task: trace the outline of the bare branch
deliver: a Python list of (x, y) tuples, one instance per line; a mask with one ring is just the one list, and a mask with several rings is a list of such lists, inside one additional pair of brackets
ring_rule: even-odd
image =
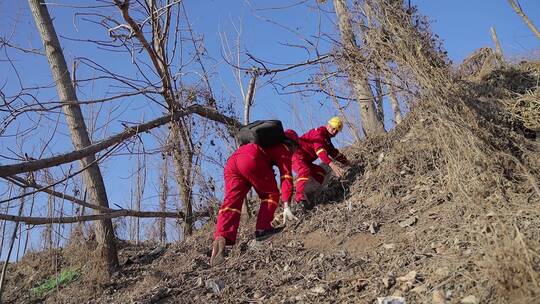
[[(175, 218), (184, 219), (184, 215), (182, 211), (176, 212), (163, 212), (145, 211), (123, 210), (125, 209), (107, 213), (98, 214), (66, 217), (37, 217), (19, 216), (0, 213), (0, 219), (16, 222), (21, 222), (30, 225), (59, 224), (74, 223), (88, 221), (92, 221), (130, 216), (144, 218)], [(194, 216), (198, 218), (210, 216), (208, 211), (202, 211), (200, 212), (196, 212)]]
[(536, 36), (539, 40), (540, 38), (540, 32), (528, 17), (522, 10), (520, 6), (516, 1), (517, 0), (508, 0), (509, 3), (517, 14), (522, 18), (527, 25)]
[(224, 115), (215, 110), (199, 105), (192, 105), (183, 110), (179, 110), (173, 114), (166, 115), (146, 123), (127, 128), (125, 131), (94, 144), (81, 149), (64, 154), (48, 158), (24, 162), (17, 164), (0, 166), (0, 177), (4, 177), (25, 172), (30, 172), (45, 168), (56, 166), (78, 160), (101, 151), (121, 142), (137, 134), (148, 131), (172, 121), (175, 121), (186, 115), (194, 113), (212, 120), (226, 124), (234, 128), (238, 128), (241, 124), (235, 119)]

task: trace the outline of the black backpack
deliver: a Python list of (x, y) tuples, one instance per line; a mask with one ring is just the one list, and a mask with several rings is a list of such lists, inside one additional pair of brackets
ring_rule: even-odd
[(282, 124), (280, 120), (257, 120), (240, 128), (238, 132), (235, 137), (239, 147), (248, 143), (253, 143), (257, 144), (262, 147), (267, 147), (275, 145), (280, 143), (284, 141), (286, 137), (284, 131)]

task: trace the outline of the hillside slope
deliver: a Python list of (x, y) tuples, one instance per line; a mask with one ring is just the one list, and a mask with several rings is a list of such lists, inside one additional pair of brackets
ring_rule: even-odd
[[(538, 82), (531, 82), (521, 93), (509, 83), (515, 76), (504, 79), (504, 71), (496, 71), (480, 79), (462, 79), (459, 86), (438, 99), (419, 101), (401, 125), (383, 137), (371, 139), (348, 148), (347, 155), (354, 163), (345, 181), (329, 180), (315, 198), (319, 203), (314, 211), (269, 241), (258, 243), (250, 240), (254, 223), (242, 223), (238, 244), (230, 252), (224, 265), (214, 268), (208, 266), (213, 224), (208, 224), (185, 242), (162, 247), (155, 244), (121, 244), (122, 268), (109, 283), (100, 280), (87, 262), (92, 243), (75, 244), (63, 250), (29, 255), (17, 264), (10, 266), (6, 299), (8, 303), (36, 302), (53, 303), (334, 303), (376, 303), (378, 297), (402, 296), (410, 303), (529, 303), (540, 296), (540, 192), (538, 182), (540, 175), (539, 144), (531, 135), (536, 131), (526, 127), (508, 112), (501, 100), (507, 97), (517, 103), (526, 94), (538, 94)], [(51, 275), (69, 268), (77, 269), (81, 274), (73, 282), (39, 297), (29, 291)], [(539, 69), (517, 68), (526, 77), (537, 77)]]

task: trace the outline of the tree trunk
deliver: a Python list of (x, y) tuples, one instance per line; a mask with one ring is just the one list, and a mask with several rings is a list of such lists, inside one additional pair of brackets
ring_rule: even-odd
[(496, 31), (494, 27), (490, 27), (491, 35), (493, 41), (495, 45), (495, 51), (497, 59), (498, 64), (501, 65), (504, 63), (504, 58), (502, 49), (497, 35)]
[(540, 39), (540, 32), (528, 17), (522, 10), (518, 3), (517, 4), (515, 0), (508, 0), (509, 3), (515, 11), (524, 21), (534, 34), (535, 34), (538, 39)]
[[(193, 153), (191, 145), (191, 138), (184, 119), (180, 119), (179, 121), (171, 123), (171, 127), (172, 137), (174, 142), (173, 157), (175, 169), (175, 175), (183, 204), (185, 217), (183, 232), (184, 236), (193, 234), (192, 184), (191, 180)], [(149, 54), (155, 58), (154, 66), (161, 76), (164, 89), (162, 94), (169, 107), (169, 112), (174, 113), (181, 107), (178, 100), (173, 92), (172, 79), (169, 78), (170, 73), (168, 71), (166, 51), (166, 33), (162, 33), (162, 22), (154, 1), (148, 0), (147, 3), (151, 13), (153, 37), (152, 42), (154, 50), (154, 54)]]
[[(52, 236), (53, 224), (47, 224), (43, 233), (43, 241), (44, 241), (43, 245), (44, 249), (48, 250), (53, 248), (53, 238)], [(55, 200), (54, 196), (50, 195), (48, 195), (47, 206), (47, 217), (53, 217), (54, 215), (54, 210)]]
[[(53, 248), (53, 239), (52, 235), (53, 231), (53, 224), (50, 223), (45, 226), (43, 233), (43, 247), (46, 251)], [(55, 197), (52, 195), (47, 195), (47, 217), (54, 217), (55, 201)], [(44, 169), (44, 179), (46, 184), (50, 184), (55, 183), (48, 169)], [(54, 192), (54, 187), (52, 189)]]
[[(29, 4), (44, 45), (46, 53), (56, 85), (57, 90), (60, 100), (65, 103), (63, 108), (70, 131), (72, 140), (76, 149), (81, 149), (91, 144), (81, 109), (77, 103), (77, 97), (70, 78), (70, 74), (56, 33), (50, 16), (46, 7), (42, 0), (28, 0)], [(105, 219), (98, 222), (95, 226), (99, 253), (105, 268), (110, 273), (116, 269), (119, 265), (114, 232), (111, 219)], [(108, 208), (109, 206), (105, 187), (102, 176), (94, 155), (91, 155), (81, 159), (81, 167), (89, 166), (82, 174), (91, 201), (97, 205)]]
[[(192, 153), (188, 145), (189, 141), (182, 138), (183, 127), (179, 123), (173, 122), (171, 128), (173, 144), (173, 155), (175, 170), (175, 177), (179, 188), (181, 200), (182, 200), (185, 215), (183, 232), (184, 237), (192, 234), (193, 220), (192, 199), (190, 182)], [(182, 151), (183, 146), (188, 148)]]
[[(253, 98), (255, 94), (255, 90), (256, 82), (258, 75), (255, 69), (253, 75), (249, 82), (248, 86), (248, 90), (244, 102), (244, 118), (243, 122), (245, 126), (250, 123), (250, 113), (251, 107), (253, 103)], [(251, 218), (251, 212), (250, 199), (253, 195), (251, 189), (243, 202), (241, 212), (241, 217), (246, 220)]]
[[(146, 177), (145, 168), (142, 167), (147, 165), (146, 163), (142, 164), (140, 158), (141, 152), (142, 151), (138, 150), (137, 157), (137, 167), (135, 197), (135, 211), (141, 211), (141, 205), (143, 198), (145, 186), (145, 181)], [(136, 245), (140, 243), (140, 218), (134, 218), (134, 231)]]
[[(10, 244), (6, 258), (6, 259), (2, 268), (0, 276), (0, 303), (2, 303), (2, 300), (1, 300), (3, 292), (5, 279), (5, 276), (7, 272), (7, 269), (15, 241), (17, 232), (19, 225), (17, 221), (15, 224), (14, 222), (14, 229), (11, 237)], [(19, 205), (18, 215), (21, 216), (23, 212), (25, 199), (26, 198), (22, 197), (20, 207)], [(26, 190), (26, 188), (23, 188), (22, 190), (23, 194)]]
[(382, 120), (378, 116), (375, 109), (373, 93), (370, 88), (366, 73), (359, 68), (360, 56), (347, 7), (344, 0), (333, 0), (336, 13), (339, 23), (339, 27), (345, 51), (349, 77), (352, 87), (360, 106), (360, 113), (366, 137), (369, 137), (385, 133), (385, 131)]
[(375, 100), (376, 108), (376, 112), (379, 118), (383, 123), (384, 126), (384, 110), (383, 106), (384, 98), (384, 93), (382, 85), (382, 76), (379, 70), (376, 70), (374, 74), (375, 74), (375, 83), (376, 95)]
[(244, 101), (244, 124), (248, 124), (250, 121), (250, 110), (253, 103), (253, 99), (255, 92), (255, 88), (257, 77), (257, 72), (253, 72), (253, 75), (249, 82), (248, 86), (248, 90)]
[[(169, 191), (168, 180), (168, 174), (169, 158), (165, 153), (164, 158), (161, 178), (160, 201), (159, 206), (160, 204), (160, 211), (165, 213), (166, 209), (167, 201)], [(167, 239), (166, 234), (166, 219), (161, 217), (158, 221), (159, 229), (158, 234), (159, 232), (159, 239), (161, 243), (166, 243)]]
[(387, 89), (390, 102), (394, 116), (394, 121), (395, 125), (397, 125), (401, 123), (402, 119), (402, 115), (398, 100), (393, 83), (393, 79), (390, 73), (386, 73)]

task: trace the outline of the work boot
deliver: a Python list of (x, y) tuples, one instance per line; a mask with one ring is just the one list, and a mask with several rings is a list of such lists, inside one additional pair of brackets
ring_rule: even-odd
[(210, 266), (213, 267), (218, 265), (224, 262), (225, 260), (225, 249), (226, 241), (224, 237), (220, 236), (213, 241), (212, 248), (212, 254), (210, 260)]
[(272, 228), (264, 230), (256, 230), (255, 233), (255, 237), (256, 241), (263, 241), (282, 231), (284, 227), (278, 227), (276, 228), (272, 227)]

